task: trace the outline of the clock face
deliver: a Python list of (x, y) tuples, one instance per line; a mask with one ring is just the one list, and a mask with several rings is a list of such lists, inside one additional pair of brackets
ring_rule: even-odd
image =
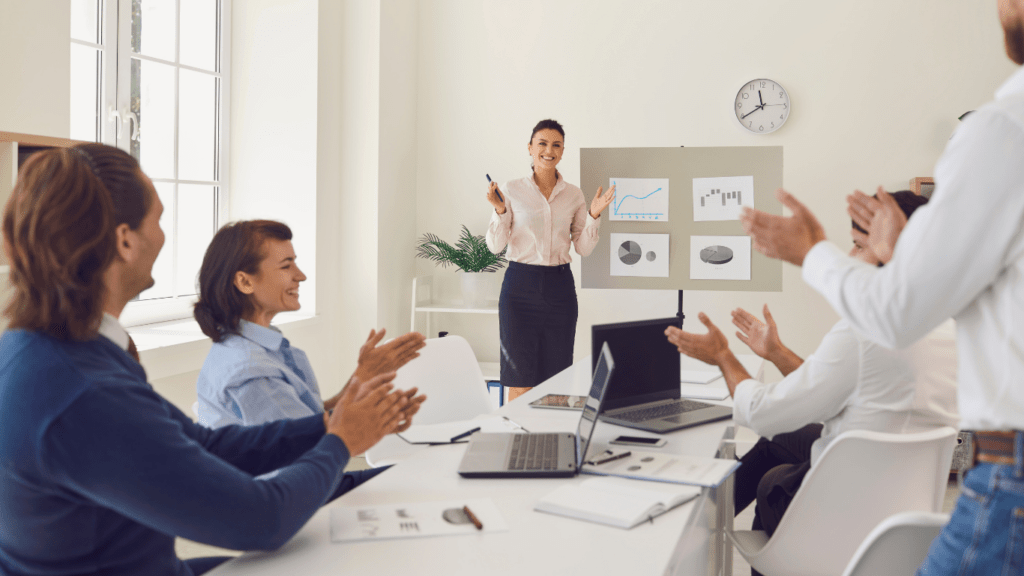
[(742, 86), (737, 94), (734, 107), (736, 117), (745, 129), (756, 134), (765, 134), (773, 132), (782, 126), (787, 120), (791, 110), (789, 94), (783, 87), (773, 80), (765, 79), (757, 79), (749, 82)]

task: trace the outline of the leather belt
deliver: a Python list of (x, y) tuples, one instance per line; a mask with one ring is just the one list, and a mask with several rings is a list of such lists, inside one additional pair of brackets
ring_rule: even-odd
[(1015, 439), (1018, 432), (1012, 431), (973, 431), (974, 450), (973, 465), (980, 463), (1003, 464), (1012, 464), (1016, 463), (1015, 454)]

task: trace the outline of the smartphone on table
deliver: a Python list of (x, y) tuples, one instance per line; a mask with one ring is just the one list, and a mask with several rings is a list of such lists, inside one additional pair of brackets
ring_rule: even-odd
[(634, 436), (619, 436), (610, 442), (610, 444), (646, 447), (661, 447), (666, 444), (666, 440), (662, 438), (642, 437)]

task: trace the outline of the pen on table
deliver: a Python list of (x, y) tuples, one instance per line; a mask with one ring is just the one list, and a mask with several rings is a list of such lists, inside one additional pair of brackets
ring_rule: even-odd
[(463, 506), (463, 511), (478, 531), (483, 529), (483, 524), (467, 506)]
[(526, 429), (506, 416), (503, 415), (502, 417), (504, 420), (508, 422), (515, 427), (522, 430), (527, 433), (531, 432), (530, 431)]
[(450, 442), (453, 443), (459, 440), (469, 436), (481, 430), (481, 427), (477, 427), (475, 428), (455, 436), (450, 439)]
[(598, 465), (602, 464), (619, 459), (627, 457), (631, 455), (631, 451), (627, 451), (620, 454), (613, 454), (609, 456), (605, 457), (601, 459), (597, 459), (592, 462), (593, 465)]
[[(495, 192), (499, 199), (499, 201), (504, 202), (503, 198), (499, 192), (495, 188)], [(485, 174), (486, 177), (489, 183), (493, 182), (492, 181), (488, 174)]]

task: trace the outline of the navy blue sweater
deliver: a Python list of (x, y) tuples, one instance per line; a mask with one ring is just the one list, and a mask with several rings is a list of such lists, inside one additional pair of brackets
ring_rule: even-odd
[[(346, 446), (335, 435), (325, 435), (322, 415), (252, 427), (230, 426), (213, 431), (197, 425), (152, 389), (142, 368), (114, 343), (101, 336), (89, 342), (65, 342), (38, 332), (6, 331), (0, 339), (0, 575), (64, 575), (81, 574), (138, 575), (188, 575), (192, 572), (174, 555), (174, 536), (231, 549), (274, 549), (293, 536), (336, 489), (349, 456)], [(280, 468), (280, 473), (268, 480), (256, 480), (254, 476)]]

